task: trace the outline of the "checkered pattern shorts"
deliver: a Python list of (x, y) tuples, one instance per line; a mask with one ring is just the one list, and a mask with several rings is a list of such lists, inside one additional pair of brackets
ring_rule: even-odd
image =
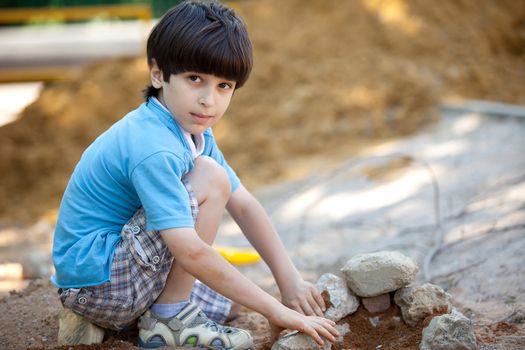
[[(146, 216), (142, 207), (135, 214), (124, 226), (121, 232), (121, 239), (115, 251), (111, 268), (111, 281), (97, 286), (79, 288), (59, 289), (59, 295), (63, 306), (69, 308), (89, 321), (102, 327), (115, 330), (120, 330), (134, 323), (138, 317), (152, 305), (163, 290), (168, 275), (172, 266), (173, 258), (169, 250), (164, 243), (158, 231), (146, 231)], [(190, 296), (191, 301), (197, 304), (209, 318), (220, 323), (224, 322), (230, 312), (231, 301), (197, 280)], [(195, 222), (199, 210), (197, 200), (189, 183), (183, 179), (184, 184), (188, 192), (192, 215)]]

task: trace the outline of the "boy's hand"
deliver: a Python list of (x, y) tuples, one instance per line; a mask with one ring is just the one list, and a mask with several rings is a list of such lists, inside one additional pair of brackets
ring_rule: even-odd
[(284, 329), (290, 329), (299, 331), (312, 337), (315, 342), (322, 346), (324, 342), (321, 336), (334, 344), (336, 337), (340, 335), (335, 327), (335, 322), (321, 317), (313, 316), (306, 316), (283, 306), (283, 309), (273, 315), (269, 320), (271, 328), (272, 337), (271, 338), (272, 343), (276, 341), (280, 333)]
[(321, 295), (313, 284), (304, 280), (300, 277), (298, 277), (284, 288), (281, 291), (283, 304), (296, 311), (308, 316), (315, 316), (323, 317), (326, 310), (326, 307), (323, 299)]

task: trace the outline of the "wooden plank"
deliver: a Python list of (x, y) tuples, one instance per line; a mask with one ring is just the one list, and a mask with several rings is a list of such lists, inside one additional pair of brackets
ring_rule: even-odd
[(106, 18), (135, 18), (145, 20), (151, 20), (153, 16), (151, 6), (146, 4), (132, 4), (128, 5), (109, 5), (87, 6), (75, 6), (55, 8), (46, 7), (36, 8), (0, 8), (0, 23), (5, 24), (25, 23), (35, 21), (71, 21), (86, 20), (99, 17)]
[(79, 66), (53, 67), (43, 67), (21, 68), (0, 69), (0, 83), (24, 82), (37, 81), (51, 81), (64, 80), (73, 77), (81, 68), (80, 64)]

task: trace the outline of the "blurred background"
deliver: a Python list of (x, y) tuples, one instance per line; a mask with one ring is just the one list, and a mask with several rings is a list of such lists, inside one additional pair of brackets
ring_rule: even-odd
[[(264, 186), (297, 179), (358, 154), (366, 147), (411, 135), (438, 121), (440, 105), (475, 99), (525, 105), (525, 2), (513, 0), (447, 0), (441, 1), (409, 0), (240, 0), (225, 2), (241, 14), (247, 24), (255, 48), (255, 65), (249, 82), (236, 93), (227, 115), (214, 130), (222, 150), (247, 187), (255, 191)], [(22, 243), (33, 245), (42, 251), (50, 251), (50, 236), (62, 194), (71, 173), (82, 152), (94, 138), (142, 102), (141, 91), (148, 82), (144, 43), (157, 18), (178, 1), (43, 1), (12, 1), (0, 0), (0, 226), (0, 263), (15, 261)], [(20, 232), (32, 232), (29, 239)]]

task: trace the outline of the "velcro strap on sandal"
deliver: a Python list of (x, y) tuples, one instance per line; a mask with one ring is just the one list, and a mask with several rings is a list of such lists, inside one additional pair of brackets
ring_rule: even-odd
[(168, 325), (172, 330), (177, 331), (183, 328), (192, 323), (193, 320), (197, 317), (200, 312), (199, 308), (195, 303), (190, 303), (174, 317), (168, 322)]
[(153, 318), (146, 316), (141, 316), (138, 323), (138, 328), (151, 331), (154, 327), (157, 322), (157, 320)]

